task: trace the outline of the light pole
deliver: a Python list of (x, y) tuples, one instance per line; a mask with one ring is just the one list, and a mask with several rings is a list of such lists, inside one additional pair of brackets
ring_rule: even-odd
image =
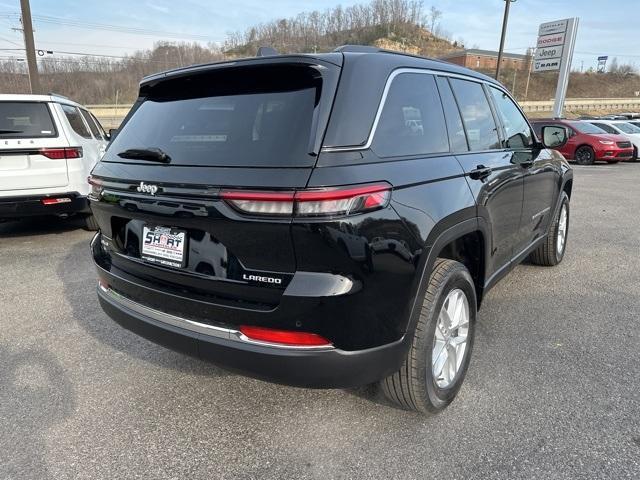
[(503, 20), (501, 37), (499, 50), (498, 54), (496, 70), (495, 79), (498, 80), (499, 75), (500, 71), (505, 39), (508, 20), (509, 11), (510, 7), (510, 3), (517, 1), (515, 0), (505, 0), (505, 7)]

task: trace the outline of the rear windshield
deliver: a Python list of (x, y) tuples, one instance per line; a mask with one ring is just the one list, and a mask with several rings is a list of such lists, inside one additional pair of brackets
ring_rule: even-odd
[(579, 132), (586, 134), (606, 134), (607, 132), (599, 127), (587, 122), (570, 122), (569, 125)]
[(46, 103), (28, 102), (0, 102), (0, 138), (33, 138), (56, 137), (57, 133), (48, 107)]
[(109, 148), (109, 155), (103, 160), (122, 162), (141, 162), (120, 158), (117, 154), (129, 149), (159, 148), (171, 157), (171, 165), (220, 166), (261, 166), (280, 167), (313, 165), (315, 157), (309, 154), (322, 82), (316, 70), (308, 67), (290, 68), (245, 67), (182, 79), (168, 80), (149, 90), (148, 95), (118, 134)]

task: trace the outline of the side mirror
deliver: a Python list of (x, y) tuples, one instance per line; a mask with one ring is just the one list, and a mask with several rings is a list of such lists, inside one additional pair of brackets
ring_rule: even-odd
[(109, 128), (108, 135), (108, 139), (110, 140), (114, 138), (118, 131), (118, 129), (112, 129), (114, 128), (110, 129)]
[(559, 148), (565, 145), (569, 137), (568, 132), (566, 128), (561, 126), (543, 126), (542, 129), (542, 142), (545, 147), (554, 149)]

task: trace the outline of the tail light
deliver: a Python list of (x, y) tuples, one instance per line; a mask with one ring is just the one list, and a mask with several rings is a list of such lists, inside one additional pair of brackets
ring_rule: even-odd
[(244, 325), (240, 327), (240, 332), (246, 337), (251, 340), (285, 345), (290, 346), (316, 347), (327, 346), (325, 347), (333, 346), (331, 342), (323, 337), (313, 333), (283, 330), (252, 326), (246, 326)]
[(341, 187), (313, 190), (274, 192), (234, 190), (226, 190), (221, 192), (221, 198), (241, 212), (254, 215), (307, 217), (320, 216), (347, 215), (365, 212), (385, 207), (389, 202), (391, 195), (391, 186), (386, 183), (379, 183), (361, 186)]
[(82, 158), (82, 147), (66, 147), (64, 148), (43, 148), (39, 149), (39, 153), (44, 156), (50, 159), (65, 159)]
[(53, 205), (65, 203), (69, 203), (72, 201), (71, 198), (65, 197), (60, 197), (56, 198), (46, 198), (41, 200), (42, 205)]

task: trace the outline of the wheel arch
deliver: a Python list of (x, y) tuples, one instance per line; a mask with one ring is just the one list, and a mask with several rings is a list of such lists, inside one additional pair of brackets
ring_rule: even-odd
[(425, 250), (425, 254), (419, 265), (418, 273), (419, 282), (414, 295), (410, 311), (407, 333), (414, 331), (420, 311), (421, 302), (429, 282), (429, 278), (437, 258), (441, 257), (459, 261), (465, 265), (470, 272), (476, 288), (476, 300), (477, 308), (480, 308), (483, 297), (484, 289), (488, 239), (488, 231), (486, 223), (483, 218), (473, 217), (455, 224), (441, 231), (435, 227), (432, 231), (437, 233), (430, 235)]
[(571, 198), (573, 183), (573, 178), (569, 178), (563, 183), (561, 191), (564, 191), (570, 199)]
[(596, 151), (595, 147), (592, 144), (588, 143), (582, 143), (578, 145), (577, 145), (574, 150), (572, 156), (575, 161), (575, 157), (576, 153), (580, 148), (585, 147), (589, 147), (594, 153), (594, 160), (597, 158)]

